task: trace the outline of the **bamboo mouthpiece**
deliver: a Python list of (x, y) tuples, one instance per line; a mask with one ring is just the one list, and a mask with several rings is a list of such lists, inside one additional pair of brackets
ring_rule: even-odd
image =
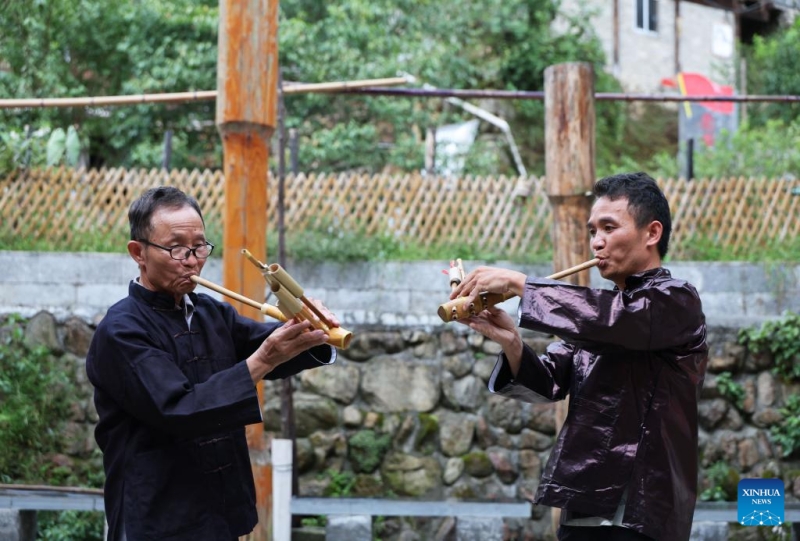
[[(501, 294), (484, 292), (478, 295), (471, 303), (467, 303), (467, 297), (460, 297), (449, 301), (439, 306), (437, 313), (442, 321), (448, 322), (460, 319), (464, 319), (478, 314), (483, 310), (500, 303), (513, 297), (512, 293)], [(588, 261), (545, 277), (549, 279), (557, 280), (587, 269), (595, 266), (601, 261), (597, 258)]]

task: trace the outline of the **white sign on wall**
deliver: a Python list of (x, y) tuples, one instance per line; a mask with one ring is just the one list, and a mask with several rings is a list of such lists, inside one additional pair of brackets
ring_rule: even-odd
[(712, 30), (712, 53), (718, 57), (727, 58), (732, 57), (734, 50), (734, 43), (733, 28), (730, 24), (722, 23), (713, 23)]

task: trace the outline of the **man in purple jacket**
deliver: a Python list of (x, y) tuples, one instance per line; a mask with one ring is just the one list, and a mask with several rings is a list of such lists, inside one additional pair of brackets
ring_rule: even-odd
[(480, 267), (469, 274), (451, 296), (474, 297), (481, 292), (512, 292), (521, 297), (518, 326), (559, 336), (563, 341), (553, 343), (538, 357), (522, 340), (514, 320), (502, 310), (492, 308), (463, 322), (498, 343), (503, 347), (489, 383), (490, 391), (529, 402), (569, 398), (569, 412), (547, 463), (535, 498), (537, 503), (562, 509), (558, 540), (651, 540), (680, 541), (689, 539), (697, 490), (697, 405), (707, 363), (706, 326), (699, 297), (693, 285), (674, 278), (662, 265), (672, 228), (668, 202), (653, 179), (641, 172), (603, 178), (593, 187), (596, 198), (587, 225), (600, 274), (616, 284), (613, 290), (590, 289), (552, 280), (535, 278), (507, 269)]

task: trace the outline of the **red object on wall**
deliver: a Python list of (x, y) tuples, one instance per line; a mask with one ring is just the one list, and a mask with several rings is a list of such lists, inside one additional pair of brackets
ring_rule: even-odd
[[(733, 87), (726, 85), (720, 85), (712, 81), (702, 74), (696, 73), (687, 73), (685, 72), (680, 74), (684, 82), (684, 89), (680, 89), (683, 95), (692, 96), (730, 96), (734, 95), (734, 91)], [(734, 111), (734, 102), (699, 102), (699, 104), (715, 112), (723, 114), (732, 114)], [(679, 87), (677, 81), (672, 79), (662, 79), (662, 85), (672, 87)]]

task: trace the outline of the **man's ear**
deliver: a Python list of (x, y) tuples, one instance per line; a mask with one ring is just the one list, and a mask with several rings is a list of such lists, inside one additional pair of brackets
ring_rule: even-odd
[(663, 233), (663, 224), (659, 221), (655, 220), (650, 223), (647, 227), (647, 240), (646, 245), (649, 246), (657, 246), (657, 245), (661, 238)]
[(136, 241), (130, 240), (127, 245), (127, 249), (129, 254), (137, 263), (141, 267), (144, 263), (144, 245), (141, 243)]

